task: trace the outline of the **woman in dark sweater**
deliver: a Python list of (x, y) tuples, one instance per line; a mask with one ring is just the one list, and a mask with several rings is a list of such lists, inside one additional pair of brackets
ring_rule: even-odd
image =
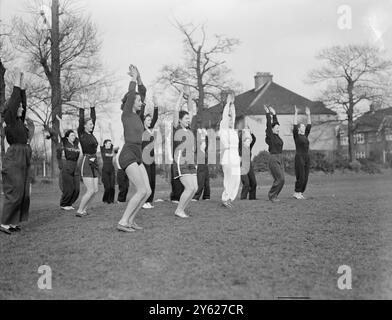
[[(284, 166), (283, 155), (282, 157), (283, 141), (279, 135), (280, 124), (279, 124), (275, 110), (271, 107), (264, 106), (265, 111), (266, 115), (266, 136), (265, 141), (269, 147), (270, 158), (269, 161), (269, 168), (271, 173), (274, 180), (273, 184), (268, 194), (270, 201), (275, 202), (279, 201), (278, 197), (285, 183)], [(272, 119), (270, 118), (272, 113)]]
[[(103, 133), (101, 127), (101, 132), (100, 139), (102, 143), (100, 147), (102, 162), (103, 160), (102, 173), (102, 182), (104, 186), (104, 192), (102, 200), (105, 203), (110, 204), (114, 203), (115, 195), (115, 175), (114, 158), (118, 151), (119, 147), (114, 147), (111, 139), (103, 140)], [(112, 132), (111, 126), (109, 123), (110, 131)]]
[(79, 108), (79, 120), (78, 135), (83, 154), (81, 169), (81, 175), (87, 190), (82, 199), (78, 210), (76, 216), (83, 217), (87, 215), (86, 208), (98, 191), (98, 183), (99, 169), (97, 155), (98, 142), (93, 133), (95, 128), (96, 118), (95, 107), (90, 107), (90, 118), (85, 118), (84, 112), (84, 108)]
[(154, 198), (156, 182), (156, 169), (154, 147), (154, 139), (155, 139), (153, 130), (158, 119), (158, 110), (157, 103), (158, 102), (154, 101), (154, 111), (152, 116), (149, 114), (144, 115), (145, 107), (143, 104), (140, 115), (142, 120), (144, 124), (144, 129), (142, 145), (143, 155), (143, 163), (147, 173), (149, 180), (151, 190), (151, 194), (143, 206), (144, 209), (151, 209), (155, 207), (152, 205)]
[(61, 161), (61, 174), (60, 172), (62, 183), (62, 196), (60, 202), (60, 208), (67, 211), (74, 210), (73, 204), (75, 203), (79, 196), (80, 188), (80, 174), (77, 163), (80, 155), (79, 141), (74, 131), (70, 130), (64, 131), (62, 119), (58, 116), (57, 118), (60, 124), (60, 131), (62, 150), (64, 154), (65, 159)]
[[(131, 78), (128, 93), (123, 101), (121, 118), (124, 130), (124, 137), (125, 143), (120, 154), (118, 159), (120, 167), (125, 171), (129, 179), (135, 185), (136, 192), (130, 200), (126, 209), (121, 219), (118, 224), (117, 229), (123, 232), (132, 232), (143, 229), (135, 223), (135, 218), (137, 214), (150, 195), (151, 190), (147, 173), (142, 161), (142, 137), (144, 130), (143, 122), (137, 113), (140, 112), (145, 97), (146, 91), (141, 79), (140, 74), (137, 68), (131, 65), (129, 71)], [(136, 86), (138, 83), (139, 93), (136, 92)]]
[(294, 122), (293, 135), (296, 147), (295, 164), (296, 181), (295, 186), (295, 192), (292, 196), (296, 199), (301, 200), (305, 199), (303, 195), (305, 191), (307, 185), (309, 173), (310, 166), (309, 149), (309, 142), (308, 137), (310, 133), (311, 129), (311, 115), (310, 110), (307, 106), (306, 111), (307, 118), (307, 123), (306, 127), (302, 122), (299, 126), (297, 118), (298, 114), (298, 110), (296, 106), (295, 107)]
[(18, 71), (16, 77), (12, 94), (5, 106), (5, 110), (3, 114), (5, 123), (5, 134), (9, 147), (5, 155), (2, 167), (2, 176), (4, 197), (4, 201), (2, 211), (0, 231), (9, 235), (13, 232), (20, 231), (20, 223), (28, 220), (30, 201), (30, 167), (32, 151), (29, 142), (29, 130), (26, 126), (25, 122), (27, 105), (24, 78), (23, 72)]

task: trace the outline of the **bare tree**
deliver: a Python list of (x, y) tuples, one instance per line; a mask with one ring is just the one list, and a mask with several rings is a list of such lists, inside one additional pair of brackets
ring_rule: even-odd
[(325, 63), (321, 68), (314, 70), (309, 73), (309, 79), (311, 83), (325, 83), (326, 85), (322, 95), (326, 105), (332, 108), (339, 108), (344, 111), (347, 117), (348, 127), (349, 155), (350, 162), (354, 159), (353, 141), (354, 125), (354, 118), (357, 111), (357, 107), (361, 101), (379, 101), (385, 98), (386, 90), (385, 83), (389, 76), (388, 73), (392, 66), (392, 61), (383, 57), (383, 53), (376, 47), (368, 45), (349, 45), (345, 46), (334, 46), (323, 50), (315, 57)]
[(184, 52), (184, 64), (175, 66), (167, 65), (163, 67), (158, 81), (165, 84), (168, 84), (176, 88), (184, 85), (188, 85), (197, 92), (197, 110), (205, 109), (207, 102), (216, 102), (220, 101), (220, 92), (234, 86), (240, 86), (229, 78), (230, 72), (226, 65), (226, 61), (222, 59), (222, 56), (232, 53), (235, 47), (239, 45), (239, 40), (219, 35), (215, 35), (213, 40), (209, 41), (204, 25), (198, 26), (191, 24), (183, 24), (177, 21), (175, 27), (180, 31), (183, 36)]
[[(80, 100), (81, 94), (85, 95), (89, 90), (93, 91), (108, 84), (109, 80), (99, 60), (99, 55), (101, 44), (98, 38), (98, 32), (96, 27), (91, 21), (89, 16), (85, 16), (82, 9), (76, 6), (76, 1), (62, 0), (45, 0), (51, 9), (51, 19), (47, 17), (45, 11), (41, 10), (42, 2), (37, 0), (27, 8), (31, 15), (27, 20), (17, 17), (12, 20), (16, 35), (14, 40), (15, 46), (24, 55), (29, 66), (29, 71), (34, 75), (34, 81), (31, 81), (33, 87), (29, 92), (33, 101), (32, 110), (46, 129), (50, 130), (52, 134), (52, 155), (55, 154), (56, 146), (58, 142), (58, 128), (59, 124), (56, 118), (57, 115), (61, 116), (63, 112), (63, 106), (73, 106)], [(52, 176), (54, 173), (54, 156), (51, 161)]]

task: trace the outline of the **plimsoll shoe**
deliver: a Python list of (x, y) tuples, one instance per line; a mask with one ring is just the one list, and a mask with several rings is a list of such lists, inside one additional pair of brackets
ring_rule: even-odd
[(189, 218), (189, 216), (184, 212), (175, 212), (175, 215), (178, 217), (185, 219)]
[(66, 206), (64, 207), (60, 207), (61, 209), (66, 211), (70, 211), (74, 210), (74, 208), (70, 206)]
[(298, 200), (302, 200), (303, 198), (302, 196), (301, 198), (301, 193), (296, 192), (293, 194), (293, 198), (294, 198)]

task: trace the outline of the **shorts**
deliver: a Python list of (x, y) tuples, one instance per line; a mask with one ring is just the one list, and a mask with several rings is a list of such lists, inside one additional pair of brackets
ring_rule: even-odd
[(173, 163), (173, 175), (174, 179), (178, 179), (184, 176), (189, 175), (197, 175), (197, 167), (193, 164), (185, 164)]
[(142, 148), (141, 144), (136, 144), (132, 145), (124, 145), (119, 156), (119, 162), (120, 168), (125, 171), (127, 167), (134, 163), (136, 163), (139, 165), (143, 164), (142, 163)]
[(81, 177), (84, 178), (98, 178), (100, 175), (98, 161), (98, 159), (96, 155), (84, 155), (83, 158), (81, 166)]

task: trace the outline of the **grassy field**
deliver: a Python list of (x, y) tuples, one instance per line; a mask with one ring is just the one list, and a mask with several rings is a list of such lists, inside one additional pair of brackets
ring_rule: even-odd
[[(280, 297), (309, 297), (313, 299), (333, 299), (392, 298), (392, 173), (380, 175), (311, 175), (306, 201), (296, 201), (290, 198), (293, 188), (293, 178), (289, 176), (279, 204), (271, 204), (265, 197), (272, 179), (267, 175), (258, 176), (258, 201), (236, 201), (234, 210), (230, 211), (220, 206), (221, 181), (213, 181), (212, 201), (192, 203), (189, 212), (193, 217), (188, 220), (177, 220), (173, 214), (175, 206), (167, 201), (156, 204), (156, 209), (149, 211), (142, 211), (137, 221), (146, 230), (129, 234), (119, 233), (114, 229), (125, 207), (121, 204), (102, 205), (100, 194), (90, 210), (91, 215), (83, 219), (76, 218), (74, 214), (61, 212), (58, 208), (59, 192), (56, 185), (34, 185), (30, 221), (24, 225), (22, 233), (9, 236), (0, 234), (0, 299), (276, 299)], [(53, 290), (41, 291), (37, 286), (39, 265), (49, 265), (53, 273)], [(340, 291), (337, 286), (339, 265), (349, 265), (352, 269), (352, 290)], [(159, 181), (157, 198), (168, 198), (169, 188), (165, 181)]]

